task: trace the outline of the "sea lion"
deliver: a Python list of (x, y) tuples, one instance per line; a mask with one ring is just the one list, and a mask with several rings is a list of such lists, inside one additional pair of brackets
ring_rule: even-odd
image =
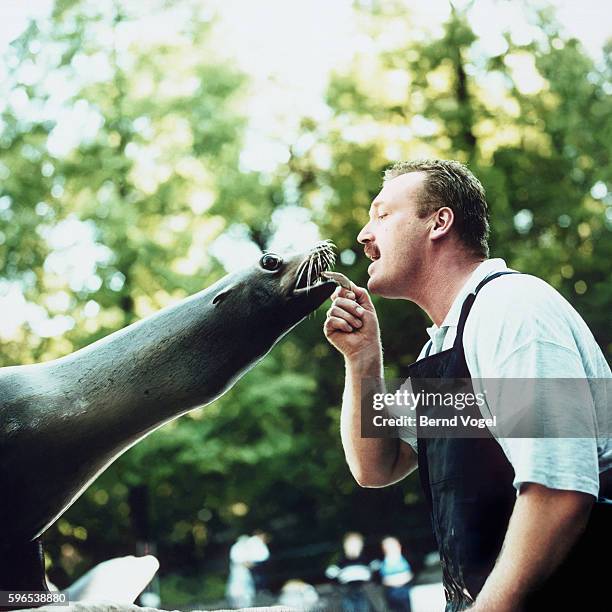
[(41, 364), (0, 368), (0, 489), (3, 498), (0, 508), (0, 523), (5, 537), (0, 537), (0, 587), (9, 588), (2, 577), (16, 572), (10, 567), (12, 551), (24, 544), (24, 563), (28, 568), (40, 561), (40, 549), (34, 542), (82, 493), (105, 468), (131, 446), (162, 425), (192, 409), (213, 402), (268, 353), (274, 344), (330, 296), (336, 285), (320, 276), (334, 264), (334, 251), (330, 243), (322, 242), (306, 253), (284, 258), (267, 252), (254, 265), (228, 275), (205, 290), (67, 356)]

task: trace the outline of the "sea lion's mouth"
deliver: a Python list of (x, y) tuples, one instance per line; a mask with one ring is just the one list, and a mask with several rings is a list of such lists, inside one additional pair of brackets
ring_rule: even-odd
[(336, 261), (335, 246), (329, 239), (316, 244), (312, 250), (308, 255), (299, 265), (295, 274), (296, 279), (292, 291), (292, 295), (296, 296), (309, 294), (313, 289), (325, 285), (335, 286), (336, 283), (327, 279), (322, 276), (323, 272), (331, 270)]

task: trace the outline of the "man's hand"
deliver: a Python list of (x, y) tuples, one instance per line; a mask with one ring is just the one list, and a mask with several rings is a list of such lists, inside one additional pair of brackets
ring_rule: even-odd
[(339, 286), (332, 296), (333, 303), (327, 313), (327, 317), (324, 326), (324, 333), (329, 342), (344, 356), (347, 361), (363, 356), (379, 356), (382, 351), (378, 321), (375, 310), (367, 290), (352, 283), (350, 291)]

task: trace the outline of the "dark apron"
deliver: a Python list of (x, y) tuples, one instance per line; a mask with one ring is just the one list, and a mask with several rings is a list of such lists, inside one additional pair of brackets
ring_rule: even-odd
[[(421, 484), (430, 509), (433, 530), (439, 547), (448, 612), (464, 610), (475, 600), (492, 570), (501, 549), (516, 497), (516, 491), (513, 485), (514, 471), (500, 445), (485, 428), (486, 437), (470, 437), (460, 438), (442, 437), (430, 438), (420, 437), (417, 418), (418, 462)], [(553, 609), (552, 604), (558, 610), (585, 609), (585, 600), (602, 603), (611, 600), (610, 591), (603, 588), (610, 579), (606, 552), (611, 544), (611, 504), (595, 503), (586, 530), (561, 566), (528, 600), (525, 610)], [(418, 379), (471, 379), (463, 348), (463, 332), (468, 315), (478, 292), (485, 284), (502, 275), (516, 273), (512, 271), (502, 271), (486, 277), (464, 301), (457, 327), (457, 334), (453, 347), (431, 356), (427, 355), (409, 367), (409, 374), (414, 392), (424, 390)], [(418, 406), (416, 415), (427, 414), (428, 407)], [(481, 417), (478, 407), (474, 405), (475, 416)]]

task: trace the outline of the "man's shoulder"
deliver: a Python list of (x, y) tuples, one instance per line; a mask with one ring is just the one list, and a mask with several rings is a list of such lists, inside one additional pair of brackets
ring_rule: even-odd
[(508, 271), (518, 273), (505, 274), (495, 278), (486, 283), (481, 289), (478, 294), (479, 302), (483, 296), (495, 297), (496, 296), (512, 294), (523, 299), (550, 299), (559, 298), (564, 299), (558, 291), (551, 285), (544, 280), (536, 276), (526, 273), (522, 273), (509, 269)]
[(537, 320), (550, 317), (580, 317), (567, 300), (551, 285), (539, 277), (523, 273), (518, 274), (507, 274), (496, 278), (485, 284), (480, 290), (472, 308), (468, 322), (472, 323), (483, 320), (497, 319), (500, 323), (524, 320), (528, 323)]
[(575, 348), (575, 336), (587, 337), (591, 335), (585, 322), (574, 308), (555, 288), (540, 278), (527, 274), (509, 274), (497, 278), (484, 285), (478, 294), (466, 322), (465, 337), (468, 344), (474, 343), (478, 346), (503, 343), (505, 350), (517, 348), (521, 345), (538, 339), (570, 348)]
[(597, 351), (594, 338), (586, 323), (566, 299), (553, 287), (538, 277), (526, 274), (513, 274), (499, 277), (486, 284), (478, 294), (468, 318), (464, 332), (464, 345), (467, 362), (471, 372), (480, 374), (485, 372), (494, 377), (508, 374), (503, 368), (513, 354), (522, 363), (520, 371), (531, 372), (542, 362), (548, 362), (547, 369), (553, 369), (554, 364), (573, 363), (579, 370), (583, 352), (594, 355)]

